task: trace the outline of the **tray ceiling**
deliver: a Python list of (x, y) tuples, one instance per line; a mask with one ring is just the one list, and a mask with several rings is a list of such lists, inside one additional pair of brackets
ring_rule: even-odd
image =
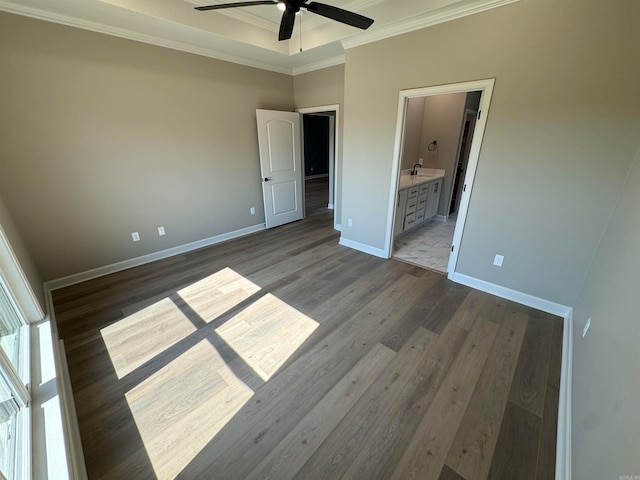
[(368, 30), (364, 31), (304, 11), (298, 16), (292, 39), (278, 43), (277, 34), (282, 13), (275, 6), (267, 5), (203, 12), (194, 10), (195, 6), (229, 2), (225, 0), (35, 0), (0, 0), (0, 10), (135, 40), (269, 70), (294, 74), (342, 63), (345, 49), (515, 2), (520, 0), (322, 0), (322, 2), (373, 18), (375, 22)]

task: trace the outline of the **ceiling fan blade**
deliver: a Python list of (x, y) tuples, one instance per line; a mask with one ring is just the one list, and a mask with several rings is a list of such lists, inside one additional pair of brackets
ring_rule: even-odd
[(374, 20), (364, 16), (333, 6), (316, 2), (301, 5), (310, 12), (317, 14), (348, 25), (362, 29), (366, 29), (370, 27)]
[(261, 1), (250, 1), (240, 2), (221, 4), (216, 4), (212, 5), (195, 7), (195, 10), (202, 11), (214, 10), (221, 9), (230, 8), (251, 6), (258, 5), (271, 5), (279, 3), (275, 0), (263, 0)]
[(287, 8), (283, 14), (280, 26), (279, 33), (278, 41), (286, 40), (290, 39), (292, 35), (293, 30), (296, 16), (296, 9), (287, 7)]

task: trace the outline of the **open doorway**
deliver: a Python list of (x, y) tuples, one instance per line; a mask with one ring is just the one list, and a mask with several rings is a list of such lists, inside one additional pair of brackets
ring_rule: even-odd
[(305, 214), (309, 215), (315, 211), (330, 208), (329, 183), (329, 167), (331, 160), (331, 133), (332, 115), (324, 113), (303, 114), (303, 152), (305, 176)]
[(404, 261), (452, 275), (455, 269), (475, 171), (493, 84), (493, 79), (460, 84), (402, 91), (400, 97), (395, 154), (393, 192), (394, 203), (390, 210), (393, 220), (390, 224), (388, 246), (389, 255)]
[(305, 214), (309, 215), (316, 211), (329, 209), (334, 211), (334, 228), (339, 229), (337, 222), (335, 192), (337, 164), (337, 140), (339, 105), (334, 105), (297, 109), (302, 116), (304, 180), (305, 186)]

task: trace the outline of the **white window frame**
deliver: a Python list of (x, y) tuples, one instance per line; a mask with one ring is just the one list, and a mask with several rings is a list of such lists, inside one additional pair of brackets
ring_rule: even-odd
[(18, 365), (14, 366), (4, 351), (0, 347), (0, 375), (6, 381), (13, 396), (17, 408), (15, 438), (14, 463), (13, 479), (25, 480), (32, 479), (31, 462), (31, 449), (32, 429), (31, 425), (30, 362), (30, 327), (17, 303), (9, 287), (0, 272), (0, 289), (4, 290), (10, 304), (10, 308), (14, 309), (22, 325), (19, 334), (19, 350)]

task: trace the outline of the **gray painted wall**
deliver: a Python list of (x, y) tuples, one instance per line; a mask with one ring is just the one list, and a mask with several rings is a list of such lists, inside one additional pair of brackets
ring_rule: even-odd
[[(410, 169), (418, 162), (420, 158), (424, 158), (428, 155), (421, 151), (420, 144), (422, 133), (425, 110), (425, 97), (408, 98), (406, 108), (404, 126), (401, 169)], [(424, 168), (429, 165), (423, 163)]]
[[(0, 252), (0, 272), (3, 278), (7, 283), (18, 303), (25, 309), (32, 300), (31, 294), (25, 288), (24, 282), (20, 275), (24, 275), (43, 312), (46, 309), (43, 286), (40, 275), (29, 253), (1, 196), (0, 197), (0, 226), (9, 244), (9, 247), (18, 262), (22, 272), (16, 272), (13, 260), (8, 257), (4, 259), (3, 252)], [(34, 314), (30, 311), (25, 311), (29, 321), (40, 321), (39, 315)]]
[[(353, 227), (343, 227), (342, 237), (380, 249), (384, 248), (399, 94), (399, 90), (496, 77), (495, 88), (471, 200), (458, 268), (463, 274), (569, 306), (574, 305), (635, 150), (640, 119), (640, 68), (632, 59), (640, 58), (640, 30), (636, 29), (640, 13), (640, 3), (629, 1), (608, 2), (535, 0), (518, 3), (346, 51), (343, 219), (353, 218)], [(503, 268), (491, 264), (495, 253), (506, 255)]]
[[(34, 263), (45, 281), (259, 224), (264, 222), (255, 116), (255, 108), (293, 110), (293, 77), (7, 14), (0, 14), (0, 53), (2, 68), (0, 79), (0, 171), (0, 191)], [(143, 240), (134, 244), (129, 234), (138, 230)], [(159, 238), (156, 228), (164, 225), (167, 235)], [(255, 206), (257, 213), (251, 217), (249, 208)]]
[[(640, 149), (598, 251), (580, 294), (574, 314), (573, 403), (573, 478), (620, 478), (625, 475), (640, 476), (640, 458), (637, 450), (640, 443), (640, 416), (637, 411), (640, 395), (640, 310), (637, 299), (640, 283)], [(582, 338), (582, 329), (589, 317), (593, 320), (586, 336)], [(640, 129), (635, 137), (640, 140)]]
[[(444, 216), (449, 214), (449, 204), (457, 160), (458, 147), (461, 135), (467, 93), (462, 93), (430, 96), (425, 98), (423, 129), (421, 141), (421, 150), (425, 155), (425, 166), (445, 170), (445, 176), (442, 186), (438, 214)], [(429, 152), (428, 145), (433, 141), (437, 141), (437, 149)]]

